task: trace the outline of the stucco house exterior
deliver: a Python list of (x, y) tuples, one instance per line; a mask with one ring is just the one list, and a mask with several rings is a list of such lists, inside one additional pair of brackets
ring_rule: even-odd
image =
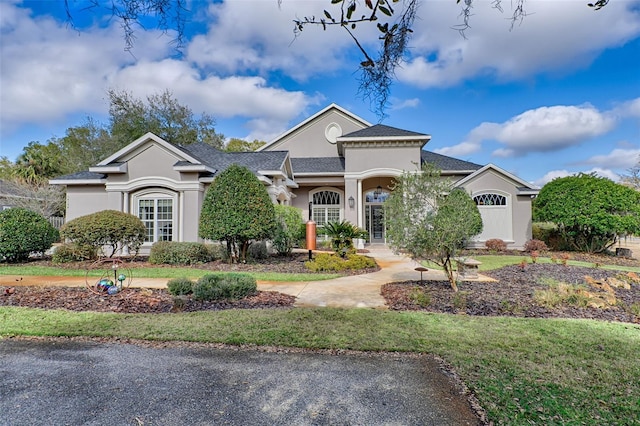
[(407, 170), (415, 170), (420, 163), (432, 163), (442, 170), (442, 176), (453, 180), (457, 187), (464, 188), (476, 201), (483, 219), (484, 231), (470, 244), (482, 247), (487, 239), (499, 238), (508, 243), (510, 248), (521, 248), (531, 236), (531, 202), (540, 189), (492, 164), (480, 165), (427, 151), (423, 149), (432, 136), (378, 124), (374, 125), (335, 104), (331, 104), (279, 136), (256, 152), (226, 153), (205, 144), (175, 145), (149, 132), (86, 171), (53, 179), (52, 184), (65, 185), (67, 189), (67, 220), (102, 210), (111, 209), (131, 213), (141, 218), (149, 230), (143, 252), (147, 251), (153, 242), (165, 240), (180, 241), (199, 241), (198, 234), (199, 215), (206, 190), (217, 174), (233, 163), (249, 167), (264, 184), (273, 202), (301, 208), (304, 220), (310, 215), (319, 226), (334, 220), (347, 220), (370, 232), (369, 243), (382, 243), (386, 242), (383, 204), (390, 192), (392, 180)]

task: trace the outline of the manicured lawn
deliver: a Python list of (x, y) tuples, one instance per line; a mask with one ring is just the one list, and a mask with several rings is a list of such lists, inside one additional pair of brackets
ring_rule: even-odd
[[(522, 255), (480, 255), (472, 257), (482, 263), (479, 268), (481, 272), (500, 268), (506, 266), (519, 264), (525, 259), (528, 263), (532, 263), (532, 260), (530, 256)], [(598, 265), (599, 268), (624, 271), (629, 272), (640, 272), (640, 267), (634, 267), (614, 265)], [(567, 265), (589, 267), (595, 267), (594, 263), (572, 260), (567, 260)], [(549, 264), (555, 261), (548, 257), (539, 257), (536, 262), (543, 264)], [(560, 260), (555, 260), (556, 263), (560, 263)]]
[[(195, 279), (214, 271), (201, 269), (184, 267), (149, 267), (147, 268), (132, 268), (132, 273), (133, 277), (142, 278), (175, 278), (184, 277)], [(0, 269), (0, 275), (46, 276), (79, 276), (84, 277), (86, 273), (86, 269), (73, 269), (43, 266), (3, 266)], [(261, 281), (278, 281), (291, 282), (324, 280), (336, 278), (340, 276), (339, 274), (284, 273), (270, 272), (246, 272)], [(94, 271), (89, 276), (101, 276), (101, 271)]]
[(173, 341), (217, 342), (229, 344), (270, 345), (307, 348), (351, 349), (366, 351), (398, 351), (430, 353), (440, 356), (453, 366), (463, 380), (475, 393), (493, 421), (498, 424), (519, 425), (539, 424), (640, 425), (640, 326), (624, 323), (614, 323), (583, 320), (507, 318), (351, 309), (345, 310), (331, 308), (271, 310), (236, 310), (179, 314), (139, 314), (135, 315), (41, 310), (11, 307), (0, 307), (0, 336), (30, 335), (41, 336), (91, 336)]

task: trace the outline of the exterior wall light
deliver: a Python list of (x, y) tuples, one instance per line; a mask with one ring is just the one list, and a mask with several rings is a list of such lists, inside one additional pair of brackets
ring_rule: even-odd
[(353, 196), (350, 196), (348, 200), (349, 207), (353, 209), (355, 205), (355, 200)]

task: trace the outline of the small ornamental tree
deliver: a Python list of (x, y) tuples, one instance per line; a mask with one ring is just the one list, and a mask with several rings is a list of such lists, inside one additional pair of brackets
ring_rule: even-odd
[(133, 215), (113, 210), (106, 210), (76, 218), (65, 224), (60, 231), (63, 238), (71, 241), (80, 247), (90, 246), (98, 250), (107, 248), (105, 254), (109, 257), (113, 257), (119, 249), (126, 247), (135, 255), (144, 242), (146, 234), (146, 228), (143, 222), (137, 217)]
[(440, 177), (440, 171), (426, 164), (420, 172), (406, 172), (397, 179), (393, 192), (385, 203), (385, 213), (389, 243), (394, 250), (402, 252), (417, 260), (427, 259), (443, 267), (453, 291), (458, 291), (454, 274), (453, 260), (459, 249), (463, 247), (468, 240), (482, 231), (482, 220), (476, 204), (464, 190), (453, 188), (451, 182)]
[(593, 253), (603, 252), (617, 242), (618, 236), (636, 234), (640, 233), (640, 193), (630, 188), (594, 174), (581, 174), (557, 179), (544, 185), (534, 202), (534, 220), (552, 222), (556, 224), (561, 235), (575, 250)]
[(276, 229), (276, 218), (274, 206), (270, 199), (265, 187), (248, 168), (233, 164), (219, 175), (208, 189), (204, 200), (200, 217), (199, 234), (201, 238), (226, 242), (229, 259), (233, 262), (246, 261), (247, 250), (252, 241), (256, 240), (271, 239)]
[(42, 253), (49, 249), (53, 243), (59, 241), (59, 233), (44, 217), (30, 210), (16, 207), (0, 212), (0, 261), (13, 262), (21, 261), (27, 259), (31, 253)]

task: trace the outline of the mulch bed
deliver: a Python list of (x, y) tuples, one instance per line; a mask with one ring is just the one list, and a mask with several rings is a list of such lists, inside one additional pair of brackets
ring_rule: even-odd
[[(504, 316), (550, 318), (585, 318), (636, 323), (640, 323), (640, 317), (637, 313), (640, 308), (640, 282), (634, 274), (628, 275), (623, 273), (595, 268), (572, 266), (564, 266), (560, 264), (528, 264), (524, 269), (518, 265), (504, 267), (484, 274), (497, 280), (497, 282), (480, 282), (468, 281), (460, 283), (458, 293), (453, 292), (447, 281), (409, 281), (385, 284), (381, 292), (391, 310), (418, 310), (432, 312), (487, 316)], [(536, 291), (548, 290), (549, 286), (543, 279), (549, 279), (570, 284), (583, 285), (585, 290), (598, 297), (607, 296), (605, 291), (587, 283), (589, 276), (595, 281), (602, 281), (608, 277), (623, 277), (632, 283), (630, 289), (618, 288), (613, 287), (617, 301), (615, 305), (603, 308), (574, 306), (567, 304), (551, 307), (542, 306), (534, 298)]]

